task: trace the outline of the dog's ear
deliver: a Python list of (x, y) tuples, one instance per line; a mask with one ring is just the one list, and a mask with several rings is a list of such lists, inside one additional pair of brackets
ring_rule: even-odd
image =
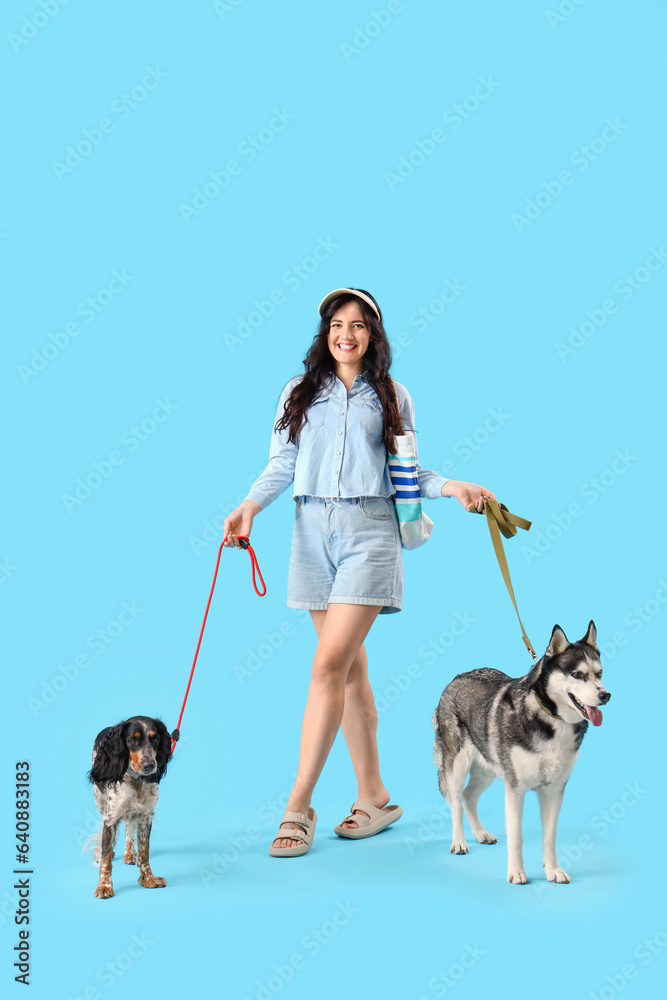
[(563, 630), (556, 624), (554, 627), (545, 655), (547, 657), (554, 657), (561, 653), (570, 644)]
[(595, 625), (593, 620), (589, 621), (588, 631), (581, 641), (589, 645), (599, 652), (597, 644), (597, 634)]
[(122, 780), (129, 764), (129, 753), (126, 743), (125, 736), (127, 723), (124, 721), (106, 730), (95, 751), (95, 760), (88, 776), (90, 781), (99, 785), (118, 782)]
[(156, 756), (157, 769), (156, 780), (159, 782), (166, 773), (167, 766), (172, 757), (171, 748), (171, 737), (166, 727), (162, 721), (158, 719), (154, 719), (159, 740)]

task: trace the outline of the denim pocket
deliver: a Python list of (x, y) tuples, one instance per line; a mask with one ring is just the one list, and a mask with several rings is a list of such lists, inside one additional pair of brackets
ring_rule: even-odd
[(359, 501), (359, 507), (364, 515), (369, 518), (374, 519), (391, 520), (392, 516), (391, 505), (393, 501), (384, 497), (368, 496), (366, 497), (361, 497)]
[(322, 426), (325, 419), (329, 398), (316, 401), (311, 404), (306, 411), (307, 422), (303, 426), (302, 430), (308, 432)]
[(379, 401), (371, 398), (366, 398), (360, 401), (360, 421), (369, 437), (376, 439), (381, 439), (383, 432), (383, 412), (382, 407)]

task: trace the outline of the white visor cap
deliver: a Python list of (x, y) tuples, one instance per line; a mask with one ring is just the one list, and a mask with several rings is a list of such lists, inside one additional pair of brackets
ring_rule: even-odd
[(337, 288), (330, 292), (323, 298), (318, 307), (319, 316), (323, 316), (323, 312), (330, 301), (340, 295), (347, 293), (363, 300), (371, 307), (381, 323), (382, 319), (379, 309), (375, 302), (367, 295), (359, 290), (348, 288)]

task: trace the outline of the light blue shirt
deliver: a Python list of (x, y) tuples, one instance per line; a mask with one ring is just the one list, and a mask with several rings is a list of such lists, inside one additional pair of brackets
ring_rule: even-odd
[[(389, 473), (386, 449), (382, 438), (383, 417), (380, 399), (364, 375), (356, 375), (349, 392), (338, 376), (332, 375), (306, 411), (307, 422), (299, 433), (296, 444), (287, 442), (288, 430), (272, 433), (268, 465), (252, 485), (246, 499), (251, 499), (264, 509), (294, 483), (292, 498), (303, 495), (323, 497), (392, 496), (394, 492)], [(442, 496), (441, 490), (447, 479), (419, 466), (415, 433), (415, 459), (421, 496), (431, 498)], [(413, 400), (404, 385), (395, 382), (404, 431), (415, 431)], [(282, 416), (284, 404), (294, 386), (302, 379), (302, 375), (290, 380), (282, 391), (277, 410), (276, 421)]]

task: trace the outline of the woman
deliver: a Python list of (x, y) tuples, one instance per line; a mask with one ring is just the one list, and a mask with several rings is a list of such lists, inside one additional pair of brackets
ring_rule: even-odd
[[(271, 444), (269, 462), (239, 507), (224, 520), (225, 545), (240, 547), (238, 536), (249, 536), (255, 515), (279, 496), (294, 480), (295, 518), (288, 581), (288, 607), (309, 608), (318, 637), (302, 728), (298, 773), (283, 819), (268, 852), (273, 856), (299, 856), (310, 850), (317, 817), (310, 798), (341, 724), (358, 783), (358, 797), (348, 817), (334, 831), (353, 840), (372, 835), (400, 817), (401, 807), (388, 805), (391, 798), (380, 777), (376, 737), (377, 713), (368, 677), (364, 641), (377, 615), (401, 611), (403, 582), (402, 549), (386, 456), (395, 450), (395, 435), (414, 428), (414, 405), (406, 388), (388, 376), (392, 355), (377, 302), (366, 290), (345, 288), (332, 291), (319, 303), (320, 327), (305, 358), (305, 374), (291, 379), (281, 393)], [(482, 511), (485, 497), (496, 498), (492, 492), (476, 484), (446, 479), (417, 465), (421, 495), (426, 497), (455, 496), (468, 511)]]

